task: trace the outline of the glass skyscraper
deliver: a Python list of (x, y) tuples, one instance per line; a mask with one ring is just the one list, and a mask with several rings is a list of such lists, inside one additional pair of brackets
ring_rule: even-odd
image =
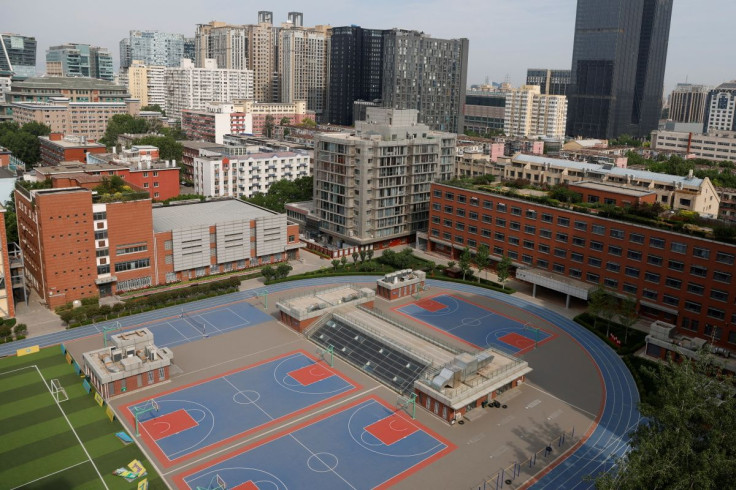
[(0, 71), (13, 72), (15, 76), (24, 78), (35, 76), (36, 68), (36, 57), (37, 43), (35, 37), (23, 36), (15, 34), (4, 33), (0, 35)]
[(642, 138), (658, 127), (663, 93), (663, 83), (673, 0), (578, 0), (572, 64), (572, 79), (568, 92), (569, 106), (567, 122), (567, 135), (594, 138), (616, 138), (623, 133)]

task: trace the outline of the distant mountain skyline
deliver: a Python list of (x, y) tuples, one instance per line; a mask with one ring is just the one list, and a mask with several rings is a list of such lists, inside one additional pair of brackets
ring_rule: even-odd
[[(114, 56), (116, 73), (119, 68), (119, 41), (132, 30), (154, 29), (193, 37), (196, 25), (214, 20), (238, 24), (256, 23), (258, 10), (273, 10), (275, 24), (284, 22), (289, 11), (303, 11), (305, 27), (324, 23), (334, 26), (357, 24), (364, 27), (416, 29), (440, 38), (468, 38), (470, 42), (468, 85), (481, 84), (486, 80), (503, 81), (507, 79), (516, 86), (524, 83), (527, 67), (570, 69), (575, 19), (576, 0), (471, 0), (452, 2), (436, 0), (408, 2), (377, 0), (371, 2), (314, 0), (307, 3), (238, 1), (234, 0), (184, 1), (163, 0), (155, 2), (136, 0), (115, 4), (112, 12), (104, 5), (86, 0), (68, 0), (62, 4), (48, 0), (30, 2), (4, 2), (0, 31), (35, 36), (38, 42), (37, 62), (40, 74), (45, 67), (45, 53), (49, 46), (70, 42), (86, 43), (108, 48)], [(728, 53), (736, 43), (736, 31), (732, 26), (736, 11), (736, 3), (728, 0), (712, 0), (706, 3), (689, 0), (677, 0), (674, 5), (664, 88), (664, 96), (680, 82), (714, 85), (736, 78), (736, 64)]]

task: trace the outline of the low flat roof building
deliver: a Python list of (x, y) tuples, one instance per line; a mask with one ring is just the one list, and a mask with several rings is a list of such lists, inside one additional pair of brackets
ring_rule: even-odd
[(50, 166), (57, 165), (64, 161), (72, 161), (87, 162), (87, 153), (104, 153), (107, 151), (106, 146), (89, 139), (84, 136), (68, 135), (64, 135), (60, 133), (52, 133), (47, 136), (38, 136), (40, 146), (41, 164), (45, 166)]
[(375, 291), (351, 285), (342, 285), (337, 287), (315, 291), (309, 294), (279, 301), (276, 305), (280, 312), (280, 318), (283, 323), (298, 331), (302, 332), (326, 314), (336, 309), (349, 305), (355, 306), (360, 305), (372, 306), (375, 298)]

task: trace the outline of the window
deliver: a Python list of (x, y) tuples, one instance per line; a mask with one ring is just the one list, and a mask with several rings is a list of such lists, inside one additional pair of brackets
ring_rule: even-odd
[(536, 265), (541, 268), (546, 269), (548, 269), (549, 268), (549, 264), (547, 260), (543, 259), (537, 259)]
[(148, 371), (147, 375), (148, 377), (148, 384), (150, 384), (154, 383), (154, 371)]
[(579, 221), (576, 220), (574, 223), (574, 227), (576, 230), (583, 231), (587, 231), (587, 223)]
[(561, 263), (554, 263), (553, 266), (553, 270), (554, 272), (564, 274), (565, 272), (565, 265)]
[(465, 217), (465, 210), (460, 208), (457, 208), (456, 211), (457, 216), (461, 217)]
[(442, 191), (438, 190), (435, 189), (433, 192), (433, 196), (439, 198), (443, 197), (442, 196)]
[(582, 271), (578, 269), (570, 269), (569, 272), (570, 277), (578, 279), (579, 278), (582, 276)]
[(537, 212), (534, 210), (528, 209), (525, 214), (526, 218), (528, 219), (535, 220), (537, 216)]
[(575, 262), (583, 262), (584, 257), (582, 254), (574, 252), (572, 252), (570, 256), (570, 259)]
[(641, 261), (642, 257), (642, 253), (640, 251), (632, 250), (628, 250), (627, 253), (627, 257), (630, 259), (634, 260)]
[(672, 270), (679, 271), (683, 271), (684, 269), (684, 263), (677, 261), (670, 260), (669, 262), (668, 260), (668, 268)]
[(679, 300), (677, 297), (665, 294), (663, 294), (662, 301), (666, 304), (670, 306), (673, 306), (678, 307), (679, 305)]
[(499, 232), (495, 232), (494, 237), (495, 240), (503, 242), (504, 240), (505, 242), (505, 237), (504, 233)]
[(440, 218), (437, 216), (433, 216), (432, 219), (432, 223), (435, 224), (439, 224), (440, 222)]
[(122, 255), (136, 253), (140, 252), (147, 251), (147, 244), (143, 243), (141, 244), (124, 245), (116, 247), (116, 255)]
[(713, 279), (716, 281), (725, 283), (730, 284), (731, 280), (731, 273), (724, 272), (720, 271), (714, 271), (713, 275)]
[(655, 273), (650, 272), (646, 272), (644, 276), (644, 278), (647, 282), (658, 283), (660, 282), (660, 275)]
[(447, 232), (443, 232), (443, 239), (447, 240), (451, 240), (452, 239), (452, 235), (451, 234)]
[(454, 193), (448, 192), (446, 192), (445, 195), (445, 199), (451, 201), (455, 200), (454, 199)]
[(629, 283), (624, 283), (623, 287), (623, 291), (630, 294), (636, 294), (638, 289), (636, 285)]
[(699, 295), (702, 295), (705, 289), (706, 288), (702, 285), (695, 283), (688, 283), (687, 290), (688, 292)]
[(476, 248), (477, 247), (477, 243), (476, 240), (470, 239), (467, 240), (467, 245), (472, 248)]
[(445, 206), (444, 209), (445, 213), (452, 214), (454, 210), (452, 206)]
[(718, 301), (727, 302), (728, 300), (728, 292), (721, 290), (715, 289), (711, 289), (710, 296), (713, 299)]
[(625, 274), (630, 277), (633, 277), (638, 278), (640, 274), (640, 270), (636, 268), (630, 267), (626, 267), (625, 270)]
[(586, 240), (583, 238), (574, 236), (572, 241), (573, 245), (583, 247), (587, 246), (586, 245)]
[(521, 208), (516, 207), (512, 206), (511, 209), (511, 214), (515, 216), (521, 216)]
[(551, 214), (543, 213), (541, 216), (541, 221), (547, 223), (552, 223), (553, 221), (553, 217)]
[(522, 262), (530, 265), (533, 263), (533, 259), (530, 255), (524, 254), (522, 256)]
[(594, 257), (589, 257), (588, 260), (588, 264), (594, 267), (600, 267), (602, 263), (601, 259)]
[[(633, 243), (643, 244), (644, 242), (644, 236), (640, 234), (635, 233), (631, 233), (629, 236), (629, 241)], [(622, 230), (617, 230), (620, 231), (622, 234)], [(614, 237), (617, 238), (623, 238), (621, 237)]]
[(618, 281), (614, 279), (608, 278), (604, 278), (604, 285), (611, 288), (617, 289), (618, 287)]
[(132, 261), (116, 263), (115, 266), (115, 272), (120, 272), (139, 269), (143, 268), (150, 267), (150, 259), (146, 258)]
[(523, 243), (523, 247), (529, 249), (533, 250), (535, 247), (535, 243), (532, 241), (528, 240), (524, 240)]
[(100, 231), (95, 231), (95, 240), (100, 240), (108, 238), (108, 231), (106, 230), (98, 230)]
[[(725, 319), (725, 312), (722, 310), (716, 308), (710, 307), (707, 310), (707, 314), (709, 317), (721, 320)], [(708, 334), (708, 332), (705, 333)]]
[(567, 254), (567, 251), (564, 249), (559, 248), (555, 248), (554, 253), (555, 256), (558, 257), (562, 258), (566, 258)]
[(710, 255), (710, 250), (708, 249), (697, 247), (693, 247), (693, 251), (692, 253), (694, 257), (696, 257), (704, 259), (708, 259)]
[(604, 247), (602, 242), (592, 241), (590, 243), (590, 249), (596, 251), (602, 251)]
[(493, 249), (493, 253), (500, 256), (503, 256), (504, 252), (503, 248), (502, 248), (498, 246), (494, 246)]
[(469, 218), (472, 220), (478, 220), (478, 213), (476, 212), (471, 211), (469, 214)]
[(657, 300), (658, 296), (658, 295), (657, 291), (652, 290), (648, 289), (644, 289), (642, 293), (643, 297), (653, 300)]
[(460, 231), (464, 231), (465, 227), (464, 223), (460, 222), (456, 222), (456, 229)]
[(486, 209), (493, 209), (493, 204), (491, 201), (485, 200), (483, 202), (483, 207)]
[(463, 244), (464, 242), (464, 238), (461, 236), (455, 236), (454, 239), (456, 243)]
[(487, 229), (483, 228), (482, 230), (481, 228), (481, 235), (484, 237), (489, 238), (491, 235), (491, 233), (489, 229)]
[(479, 205), (479, 199), (476, 197), (470, 197), (470, 205), (476, 207)]
[(707, 277), (707, 268), (699, 266), (694, 266), (694, 265), (690, 267), (690, 273), (695, 276), (702, 277)]
[(561, 226), (568, 227), (570, 222), (569, 218), (563, 217), (558, 217), (557, 220), (557, 224)]
[(100, 220), (105, 220), (106, 218), (106, 212), (102, 211), (104, 212), (97, 212), (93, 213), (93, 220), (97, 221)]
[(519, 244), (519, 240), (517, 237), (511, 236), (510, 236), (508, 240), (508, 242), (509, 244), (518, 246)]
[(567, 243), (568, 239), (568, 235), (564, 233), (557, 232), (556, 235), (556, 240), (558, 241)]
[(665, 285), (672, 288), (676, 289), (680, 289), (682, 285), (682, 281), (678, 279), (667, 276), (665, 280)]
[(496, 218), (495, 221), (496, 226), (501, 227), (506, 227), (506, 220), (501, 218)]
[(517, 231), (521, 229), (520, 223), (515, 221), (511, 221), (510, 224), (509, 228), (512, 230), (517, 230)]
[(441, 207), (439, 203), (433, 203), (432, 206), (433, 210), (438, 211), (440, 211)]
[(611, 229), (609, 233), (609, 234), (612, 238), (619, 239), (624, 239), (624, 231), (619, 229)]
[(717, 262), (729, 265), (733, 265), (734, 263), (734, 255), (726, 253), (720, 252), (718, 252), (716, 256), (716, 262)]
[(672, 242), (670, 246), (670, 249), (672, 252), (685, 254), (686, 252), (687, 254), (687, 244), (680, 242)]
[(594, 234), (601, 235), (605, 235), (605, 226), (601, 225), (593, 224), (592, 227), (592, 233)]
[[(698, 331), (699, 324), (698, 320), (692, 320), (689, 318), (683, 318), (682, 324), (682, 328), (688, 330), (696, 332)], [(686, 309), (687, 307), (687, 303), (689, 302), (686, 302)], [(699, 307), (697, 311), (699, 312)]]
[(649, 242), (649, 246), (653, 248), (664, 249), (665, 245), (665, 240), (660, 238), (654, 237), (650, 237)]
[(535, 233), (536, 235), (536, 227), (531, 225), (525, 225), (524, 230), (525, 233), (534, 235)]
[(549, 254), (550, 248), (548, 245), (540, 244), (539, 243), (538, 248), (539, 252), (546, 254)]
[(477, 234), (477, 227), (475, 226), (469, 226), (468, 229), (469, 233), (472, 234)]
[(663, 258), (661, 256), (653, 255), (648, 255), (647, 259), (647, 263), (653, 265), (657, 266), (661, 266), (663, 262)]
[(507, 208), (506, 204), (502, 203), (498, 203), (496, 207), (496, 209), (498, 212), (505, 213), (507, 209)]
[(590, 272), (586, 274), (586, 281), (588, 282), (595, 283), (599, 283), (601, 277), (597, 274), (593, 273), (591, 273)]
[(518, 258), (518, 254), (516, 251), (510, 250), (508, 252), (508, 257), (512, 259), (517, 260)]
[(458, 195), (457, 198), (457, 202), (462, 204), (466, 203), (466, 196), (464, 195)]
[(99, 275), (106, 274), (110, 273), (110, 265), (99, 265), (101, 266), (97, 266), (97, 274)]
[(620, 264), (613, 262), (607, 262), (606, 267), (607, 270), (614, 272), (619, 272), (620, 270)]
[(622, 248), (618, 246), (615, 246), (611, 245), (608, 247), (608, 251), (610, 255), (618, 256), (622, 256)]

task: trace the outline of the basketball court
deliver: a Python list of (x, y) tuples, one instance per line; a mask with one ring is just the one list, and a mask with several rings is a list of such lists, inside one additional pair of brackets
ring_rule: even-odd
[(155, 453), (165, 466), (169, 466), (299, 414), (343, 397), (358, 390), (360, 386), (331, 368), (327, 363), (318, 361), (302, 350), (289, 353), (125, 405), (122, 410), (132, 427), (136, 426), (144, 442)]
[(483, 349), (491, 346), (515, 355), (520, 355), (554, 338), (553, 334), (530, 325), (519, 322), (508, 316), (448, 294), (440, 294), (393, 309), (399, 313), (411, 318), (445, 334), (451, 335), (472, 346)]
[(316, 418), (306, 423), (177, 475), (174, 479), (178, 488), (222, 488), (223, 484), (229, 489), (345, 488), (386, 488), (454, 450), (455, 446), (380, 399), (369, 396)]

